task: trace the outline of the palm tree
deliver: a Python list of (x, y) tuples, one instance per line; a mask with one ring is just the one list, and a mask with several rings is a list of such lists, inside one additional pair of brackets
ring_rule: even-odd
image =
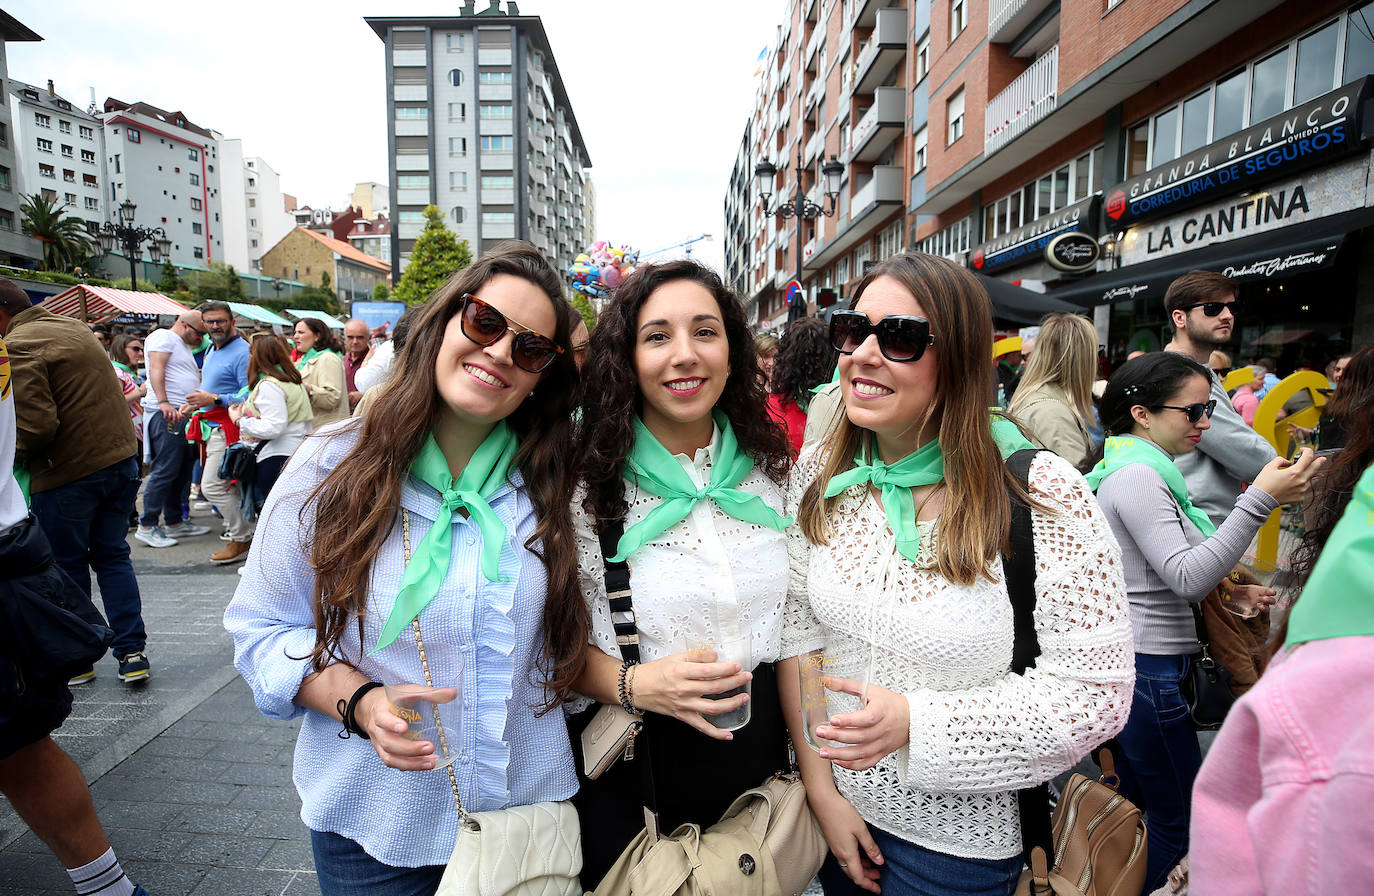
[(20, 207), (23, 218), (23, 231), (43, 244), (43, 269), (53, 271), (64, 271), (88, 257), (92, 246), (85, 223), (77, 218), (66, 215), (67, 203), (35, 193), (24, 200)]

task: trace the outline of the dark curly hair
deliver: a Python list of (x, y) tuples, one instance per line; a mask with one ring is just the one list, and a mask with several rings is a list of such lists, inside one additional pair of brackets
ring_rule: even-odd
[(671, 282), (684, 280), (697, 283), (711, 293), (720, 308), (729, 349), (730, 372), (717, 407), (729, 420), (740, 448), (753, 458), (758, 469), (780, 484), (791, 466), (789, 446), (782, 428), (767, 411), (765, 390), (760, 382), (755, 346), (740, 302), (713, 270), (689, 259), (640, 266), (616, 288), (591, 337), (582, 380), (596, 387), (586, 389), (581, 404), (581, 427), (577, 440), (575, 469), (588, 490), (583, 507), (600, 521), (622, 518), (627, 509), (620, 470), (634, 442), (633, 420), (642, 412), (643, 402), (634, 361), (640, 310), (657, 288)]
[(782, 339), (775, 361), (770, 386), (772, 394), (788, 397), (803, 410), (807, 409), (813, 388), (830, 380), (835, 370), (839, 353), (830, 345), (828, 324), (817, 318), (802, 318), (789, 325)]

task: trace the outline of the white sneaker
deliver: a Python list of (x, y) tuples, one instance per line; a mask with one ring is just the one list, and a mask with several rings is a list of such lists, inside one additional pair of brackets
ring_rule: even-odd
[(197, 500), (192, 503), (192, 508), (198, 510), (210, 510), (212, 505), (208, 501), (202, 500)]
[(188, 521), (184, 520), (177, 525), (165, 527), (165, 533), (168, 537), (177, 538), (183, 538), (201, 536), (210, 533), (210, 527), (193, 524)]
[(139, 526), (135, 538), (154, 548), (166, 548), (174, 546), (180, 543), (174, 538), (169, 537), (161, 526), (151, 527)]

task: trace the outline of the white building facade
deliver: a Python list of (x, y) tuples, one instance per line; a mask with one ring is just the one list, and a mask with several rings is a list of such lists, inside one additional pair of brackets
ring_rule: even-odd
[(67, 216), (80, 218), (94, 229), (106, 217), (103, 139), (99, 120), (57, 94), (51, 80), (43, 88), (9, 78), (5, 83), (15, 139), (16, 167), (12, 180), (20, 198), (38, 194), (63, 204)]
[(219, 140), (219, 152), (221, 172), (221, 209), (224, 238), (223, 259), (241, 272), (259, 272), (262, 255), (284, 237), (295, 225), (294, 217), (286, 211), (279, 174), (262, 157), (244, 157), (241, 138)]

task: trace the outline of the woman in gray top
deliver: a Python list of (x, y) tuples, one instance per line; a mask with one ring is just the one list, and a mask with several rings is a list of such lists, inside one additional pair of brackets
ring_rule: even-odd
[[(1179, 685), (1198, 646), (1192, 608), (1231, 571), (1271, 512), (1281, 504), (1300, 500), (1317, 462), (1308, 450), (1295, 464), (1278, 458), (1265, 466), (1219, 527), (1190, 502), (1185, 482), (1172, 460), (1195, 449), (1216, 402), (1209, 397), (1208, 370), (1177, 353), (1158, 352), (1127, 362), (1110, 380), (1101, 403), (1102, 419), (1108, 433), (1104, 458), (1087, 477), (1120, 544), (1136, 650), (1136, 688), (1130, 716), (1121, 734), (1118, 766), (1125, 795), (1147, 812), (1149, 834), (1146, 894), (1161, 886), (1171, 868), (1187, 853), (1191, 787), (1201, 762), (1200, 750)], [(1239, 615), (1249, 615), (1274, 603), (1274, 590), (1258, 585), (1236, 586), (1231, 601)]]

